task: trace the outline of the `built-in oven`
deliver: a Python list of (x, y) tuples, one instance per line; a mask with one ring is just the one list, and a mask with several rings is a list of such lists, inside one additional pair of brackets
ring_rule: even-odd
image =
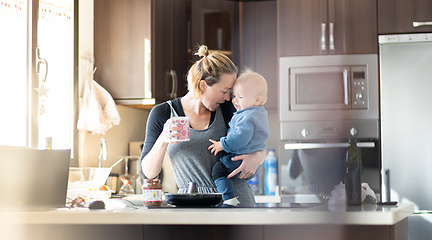
[(297, 57), (280, 57), (279, 103), (281, 130), (281, 140), (335, 139), (348, 138), (352, 136), (360, 138), (378, 138), (378, 78), (377, 65), (378, 59), (376, 54), (360, 54), (356, 55), (301, 56)]
[(362, 153), (363, 167), (363, 182), (367, 182), (376, 193), (380, 193), (380, 154), (379, 121), (378, 56), (374, 54), (356, 54), (354, 55), (340, 55), (281, 57), (279, 63), (279, 109), (280, 121), (281, 159), (287, 159), (287, 163), (281, 162), (280, 168), (281, 194), (286, 197), (298, 196), (298, 194), (311, 194), (328, 196), (336, 184), (344, 181), (345, 168), (344, 163), (349, 138), (356, 138)]

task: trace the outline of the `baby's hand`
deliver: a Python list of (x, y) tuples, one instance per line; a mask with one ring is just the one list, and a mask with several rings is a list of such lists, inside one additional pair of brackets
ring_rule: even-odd
[(208, 140), (212, 143), (208, 148), (208, 150), (210, 150), (212, 154), (217, 155), (218, 152), (223, 151), (223, 148), (220, 142), (221, 141), (217, 141), (210, 139)]

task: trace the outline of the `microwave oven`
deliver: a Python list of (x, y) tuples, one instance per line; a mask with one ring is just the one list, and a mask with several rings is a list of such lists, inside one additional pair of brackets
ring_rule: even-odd
[(355, 54), (350, 55), (301, 56), (295, 57), (281, 57), (279, 63), (279, 105), (281, 129), (281, 140), (336, 139), (346, 139), (351, 137), (364, 138), (378, 138), (378, 108), (379, 104), (378, 97), (378, 56), (374, 54)]

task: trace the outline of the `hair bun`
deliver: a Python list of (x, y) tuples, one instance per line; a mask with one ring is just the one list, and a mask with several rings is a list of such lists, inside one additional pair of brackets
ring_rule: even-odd
[(209, 54), (208, 47), (204, 45), (201, 45), (200, 48), (199, 48), (197, 53), (194, 54), (197, 55), (201, 57), (207, 57)]

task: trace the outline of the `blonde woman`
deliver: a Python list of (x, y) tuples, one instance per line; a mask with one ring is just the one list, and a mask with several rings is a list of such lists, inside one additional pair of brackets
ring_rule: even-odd
[[(151, 111), (147, 121), (145, 142), (141, 158), (141, 165), (143, 173), (146, 178), (156, 178), (160, 172), (164, 157), (165, 151), (167, 151), (173, 166), (176, 182), (180, 193), (186, 193), (189, 182), (195, 182), (199, 193), (217, 193), (218, 191), (211, 176), (212, 168), (222, 155), (222, 152), (216, 155), (207, 150), (210, 145), (209, 139), (219, 139), (227, 134), (228, 124), (232, 117), (235, 109), (230, 101), (232, 88), (236, 80), (237, 68), (228, 57), (218, 52), (209, 53), (207, 46), (201, 46), (197, 53), (201, 58), (189, 69), (187, 77), (189, 91), (185, 96), (155, 106)], [(229, 178), (239, 174), (233, 181), (236, 193), (240, 202), (240, 207), (250, 207), (255, 204), (253, 192), (247, 181), (255, 172), (259, 165), (264, 161), (266, 154), (265, 149), (252, 154), (236, 156), (233, 160), (242, 160), (242, 164), (230, 174)], [(169, 136), (179, 136), (179, 128), (174, 125), (170, 126), (172, 114), (180, 116), (187, 116), (190, 120), (190, 141), (174, 142)]]

